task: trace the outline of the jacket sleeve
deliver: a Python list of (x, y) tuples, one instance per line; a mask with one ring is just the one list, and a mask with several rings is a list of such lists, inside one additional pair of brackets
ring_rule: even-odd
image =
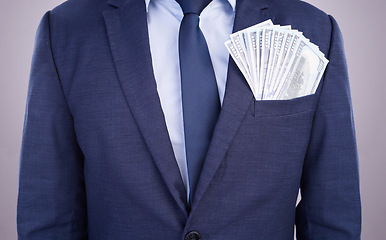
[(83, 169), (84, 158), (76, 140), (72, 117), (63, 92), (60, 79), (57, 72), (50, 41), (50, 14), (48, 11), (42, 19), (37, 31), (28, 92), (20, 160), (19, 187), (17, 214), (18, 240), (79, 239), (87, 239), (87, 228), (86, 199)]
[(320, 239), (325, 240), (360, 240), (361, 224), (361, 207), (359, 189), (358, 159), (355, 132), (350, 95), (347, 67), (344, 52), (342, 37), (336, 21), (330, 16), (332, 27), (330, 49), (327, 57), (330, 61), (326, 70), (323, 85), (319, 88), (320, 93), (318, 105), (314, 118), (312, 133), (305, 160), (301, 184), (301, 201), (297, 207), (296, 220), (297, 239), (304, 240)]

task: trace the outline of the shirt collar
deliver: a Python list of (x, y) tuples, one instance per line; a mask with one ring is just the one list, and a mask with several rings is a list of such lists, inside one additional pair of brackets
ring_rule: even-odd
[[(233, 10), (234, 12), (235, 10), (236, 4), (236, 0), (227, 0), (231, 6)], [(151, 0), (145, 0), (146, 8), (146, 12), (148, 12), (148, 7)]]

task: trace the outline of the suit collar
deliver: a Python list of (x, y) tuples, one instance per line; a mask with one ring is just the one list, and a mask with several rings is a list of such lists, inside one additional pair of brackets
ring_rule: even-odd
[(180, 208), (187, 214), (186, 207), (186, 192), (174, 154), (168, 133), (156, 86), (152, 65), (147, 26), (147, 19), (144, 1), (132, 0), (111, 0), (110, 4), (118, 8), (111, 10), (104, 11), (104, 16), (109, 40), (119, 82), (131, 112), (141, 132), (149, 150), (164, 180), (166, 185)]
[[(132, 113), (135, 118), (151, 153), (170, 191), (180, 208), (186, 213), (186, 191), (174, 155), (157, 91), (152, 66), (147, 27), (146, 6), (144, 1), (132, 0), (109, 0), (109, 4), (119, 9), (105, 11), (104, 14), (112, 52), (120, 84)], [(203, 167), (193, 203), (191, 215), (194, 215), (194, 210), (199, 203), (215, 174), (222, 160), (226, 159), (226, 154), (247, 112), (248, 108), (253, 101), (253, 96), (243, 76), (232, 59), (229, 61), (227, 82), (223, 105)], [(268, 0), (238, 0), (236, 6), (236, 12), (233, 32), (243, 29), (268, 19), (275, 20), (269, 13)]]
[[(248, 0), (228, 0), (234, 10), (238, 5), (243, 4), (245, 3), (243, 2), (251, 2), (246, 4), (249, 5), (256, 7), (257, 9), (268, 8), (268, 0), (260, 0), (256, 1)], [(112, 6), (117, 7), (119, 7), (123, 5), (128, 2), (133, 1), (139, 1), (137, 0), (108, 0), (107, 3)], [(145, 4), (146, 8), (151, 0), (145, 0)]]
[[(115, 7), (119, 7), (126, 3), (130, 1), (133, 1), (131, 0), (108, 0), (108, 4)], [(236, 0), (227, 0), (232, 7), (234, 11), (236, 7)], [(149, 4), (151, 0), (145, 0), (146, 12), (147, 12)]]
[[(236, 4), (236, 0), (212, 0), (215, 1), (228, 1), (228, 2), (231, 6), (234, 12), (235, 10)], [(148, 12), (148, 8), (151, 1), (156, 1), (154, 0), (145, 0), (146, 10), (146, 12)], [(169, 0), (172, 1), (176, 1), (174, 0)], [(166, 0), (162, 0), (160, 1), (164, 1)]]

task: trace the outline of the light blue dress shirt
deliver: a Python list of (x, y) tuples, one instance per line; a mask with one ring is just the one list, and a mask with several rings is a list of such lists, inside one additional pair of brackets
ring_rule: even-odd
[[(173, 149), (181, 174), (183, 180), (189, 197), (189, 190), (187, 165), (186, 160), (184, 135), (181, 91), (180, 68), (179, 62), (178, 43), (179, 28), (183, 17), (183, 13), (178, 3), (174, 0), (145, 0), (146, 4), (150, 47), (155, 78), (162, 108), (164, 113), (167, 127)], [(224, 98), (229, 55), (225, 47), (224, 43), (232, 32), (234, 20), (236, 0), (213, 0), (203, 11), (200, 16), (200, 27), (206, 39), (208, 46), (216, 78), (221, 104)]]

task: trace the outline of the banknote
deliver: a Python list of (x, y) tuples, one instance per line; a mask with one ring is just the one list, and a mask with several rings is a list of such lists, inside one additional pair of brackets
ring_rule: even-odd
[(257, 69), (258, 61), (257, 57), (258, 49), (257, 51), (258, 45), (257, 41), (256, 43), (257, 34), (256, 32), (252, 30), (253, 31), (248, 31), (243, 33), (246, 40), (247, 49), (248, 57), (248, 63), (250, 66), (252, 82), (253, 82), (255, 93), (257, 90), (256, 82), (258, 71), (258, 67)]
[(229, 41), (225, 42), (225, 45), (232, 58), (241, 72), (245, 78), (252, 91), (255, 96), (257, 95), (254, 90), (254, 86), (249, 77), (249, 74), (247, 73), (247, 69), (245, 68), (243, 64), (240, 56), (236, 48), (233, 44), (231, 40), (227, 40)]
[(280, 51), (277, 62), (276, 66), (274, 67), (272, 75), (270, 79), (271, 82), (270, 87), (271, 85), (270, 89), (267, 90), (267, 92), (272, 92), (275, 84), (275, 82), (279, 74), (280, 73), (288, 52), (290, 48), (294, 35), (294, 33), (289, 31), (285, 31), (283, 39), (282, 46), (280, 47)]
[(237, 32), (230, 35), (230, 40), (233, 45), (235, 50), (240, 58), (239, 63), (244, 66), (245, 72), (243, 73), (244, 77), (250, 81), (248, 84), (253, 87), (253, 92), (257, 94), (257, 91), (262, 88), (258, 84), (260, 65), (260, 58), (258, 55), (260, 52), (259, 35), (259, 31), (262, 27), (266, 27), (273, 26), (273, 22), (270, 19)]
[(275, 69), (276, 69), (279, 58), (279, 57), (283, 44), (284, 35), (286, 30), (290, 30), (292, 28), (289, 26), (275, 26), (273, 29), (272, 35), (272, 39), (270, 49), (271, 47), (270, 53), (267, 71), (266, 78), (264, 82), (263, 93), (263, 98), (266, 98), (269, 94), (270, 96), (270, 89), (272, 89), (272, 83), (273, 85), (272, 76), (273, 74)]
[(293, 29), (288, 25), (286, 26), (274, 25), (271, 19), (234, 33), (230, 35), (230, 39), (225, 44), (232, 58), (244, 76), (256, 100), (286, 100), (308, 95), (315, 93), (326, 68), (328, 61), (318, 47), (303, 35), (300, 31)]
[(279, 86), (275, 94), (274, 99), (290, 99), (294, 98), (308, 95), (312, 93), (317, 89), (314, 87), (318, 85), (327, 64), (327, 59), (321, 54), (317, 52), (309, 45), (305, 39), (301, 39), (299, 45), (296, 51), (294, 58), (289, 69), (291, 69), (286, 73), (286, 77), (281, 81)]

